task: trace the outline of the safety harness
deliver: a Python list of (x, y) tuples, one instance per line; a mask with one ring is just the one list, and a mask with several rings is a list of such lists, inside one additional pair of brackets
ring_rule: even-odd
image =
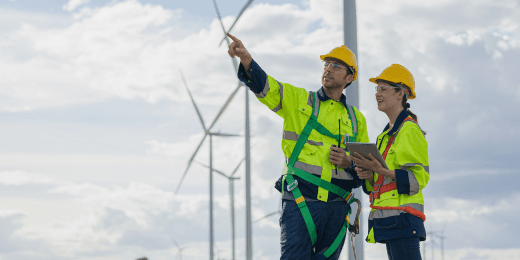
[[(426, 217), (423, 212), (408, 206), (404, 207), (375, 206), (373, 204), (374, 200), (380, 198), (381, 194), (392, 191), (397, 189), (397, 185), (396, 181), (392, 181), (392, 182), (385, 185), (382, 185), (384, 181), (384, 176), (379, 175), (372, 192), (370, 195), (370, 201), (371, 203), (370, 207), (374, 209), (387, 210), (402, 210), (408, 213), (418, 217), (425, 221)], [(408, 116), (402, 123), (397, 130), (390, 138), (383, 154), (383, 159), (386, 160), (387, 155), (390, 148), (394, 142), (397, 135), (400, 130), (406, 121), (410, 121), (416, 124), (418, 124), (412, 117)]]
[[(317, 239), (316, 228), (310, 212), (304, 197), (298, 187), (298, 183), (293, 176), (297, 176), (304, 180), (339, 196), (350, 204), (357, 201), (358, 207), (354, 225), (350, 225), (349, 220), (350, 208), (344, 223), (338, 235), (333, 242), (332, 245), (317, 254), (328, 258), (336, 251), (344, 237), (348, 228), (352, 235), (359, 234), (359, 216), (361, 209), (361, 203), (357, 199), (353, 197), (352, 193), (341, 188), (331, 183), (303, 170), (299, 169), (294, 166), (300, 154), (302, 149), (313, 129), (317, 131), (321, 134), (339, 140), (341, 133), (338, 136), (333, 134), (321, 124), (317, 121), (317, 116), (319, 112), (319, 102), (316, 102), (316, 92), (309, 92), (312, 99), (312, 112), (308, 121), (298, 139), (284, 171), (284, 176), (283, 181), (287, 182), (287, 190), (292, 193), (299, 208), (307, 227), (313, 247)], [(353, 132), (353, 137), (348, 136), (348, 141), (355, 141), (357, 134), (357, 124), (355, 114), (352, 108), (347, 105), (348, 114), (352, 122)], [(317, 103), (317, 113), (316, 113), (314, 103)]]

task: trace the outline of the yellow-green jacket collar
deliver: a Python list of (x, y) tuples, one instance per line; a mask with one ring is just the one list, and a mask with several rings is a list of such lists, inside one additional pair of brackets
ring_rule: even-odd
[[(326, 95), (322, 86), (318, 91), (317, 93), (318, 99), (322, 102), (326, 101), (330, 99), (332, 99)], [(339, 101), (347, 108), (346, 97), (343, 93), (342, 94)]]
[[(390, 136), (392, 135), (397, 131), (399, 127), (402, 123), (409, 115), (409, 114), (406, 110), (402, 110), (398, 117), (397, 118), (392, 128), (392, 129), (386, 134)], [(389, 124), (387, 124), (383, 131), (384, 132), (389, 129)]]

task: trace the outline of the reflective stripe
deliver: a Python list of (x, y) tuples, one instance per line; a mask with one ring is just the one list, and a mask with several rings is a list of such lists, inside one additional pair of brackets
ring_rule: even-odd
[(351, 174), (345, 171), (339, 170), (338, 168), (337, 174), (336, 176), (336, 171), (333, 171), (332, 178), (335, 179), (348, 180), (352, 180), (354, 179)]
[(282, 109), (283, 92), (283, 85), (279, 82), (277, 80), (277, 82), (279, 85), (280, 98), (280, 102), (276, 107), (272, 109), (273, 112), (277, 112), (281, 109)]
[(401, 215), (399, 214), (406, 212), (402, 210), (383, 210), (375, 209), (375, 210), (370, 212), (369, 220), (385, 218), (395, 216)]
[[(305, 163), (300, 161), (296, 161), (294, 165), (294, 167), (315, 175), (320, 176), (322, 175), (322, 167)], [(350, 180), (354, 180), (353, 176), (349, 173), (345, 171), (339, 170), (337, 172), (338, 174), (336, 175), (334, 169), (333, 172), (332, 177), (333, 179)]]
[(423, 167), (425, 171), (429, 173), (429, 166), (425, 166), (421, 163), (408, 163), (406, 164), (405, 164), (401, 166), (400, 165), (400, 169), (405, 169), (404, 167), (420, 166), (422, 166)]
[(305, 171), (312, 174), (316, 175), (321, 176), (322, 172), (322, 167), (305, 163), (300, 161), (296, 161), (294, 165), (294, 167)]
[(313, 92), (309, 91), (309, 95), (308, 99), (307, 104), (312, 107), (312, 93)]
[[(356, 136), (358, 128), (357, 127), (357, 120), (354, 119), (356, 118), (350, 118), (352, 123), (353, 129), (353, 135)], [(347, 109), (349, 110), (350, 114), (355, 116), (355, 113), (352, 107), (352, 106), (347, 105)], [(354, 141), (355, 143), (355, 140)]]
[[(297, 141), (300, 135), (294, 132), (290, 131), (283, 130), (283, 139)], [(323, 143), (321, 142), (311, 141), (313, 140), (307, 140), (306, 143), (311, 145), (318, 146), (323, 146)]]
[(381, 185), (386, 185), (391, 183), (396, 181), (390, 178), (385, 176), (384, 179), (383, 184)]
[(258, 98), (264, 98), (267, 94), (270, 89), (269, 83), (269, 79), (267, 77), (266, 83), (263, 90), (261, 90), (263, 91), (257, 94), (255, 92), (255, 96)]
[(405, 168), (406, 167), (420, 166), (424, 168), (425, 171), (429, 173), (429, 166), (425, 166), (421, 163), (407, 163), (401, 166), (400, 165), (400, 169), (405, 170), (408, 172), (408, 177), (410, 185), (410, 190), (409, 194), (410, 196), (418, 194), (419, 190), (419, 184), (414, 173), (411, 171)]
[(314, 100), (315, 105), (314, 106), (315, 110), (314, 108), (314, 116), (317, 117), (318, 117), (320, 102), (319, 103), (319, 99), (316, 95), (316, 100)]
[(411, 196), (415, 195), (419, 193), (419, 184), (416, 178), (414, 173), (412, 171), (408, 170), (406, 170), (408, 173), (409, 185), (410, 183), (409, 191), (409, 195)]
[[(402, 213), (407, 213), (403, 210), (397, 210), (387, 209), (383, 210), (379, 209), (375, 209), (370, 213), (369, 220), (384, 218), (388, 217), (397, 216), (401, 214)], [(398, 206), (401, 207), (405, 207), (407, 206), (415, 209), (419, 211), (424, 212), (424, 205), (423, 205), (416, 203), (408, 203), (410, 204), (405, 204)]]
[(410, 203), (406, 204), (400, 205), (400, 207), (405, 207), (407, 206), (415, 209), (420, 211), (424, 213), (424, 205), (417, 203)]

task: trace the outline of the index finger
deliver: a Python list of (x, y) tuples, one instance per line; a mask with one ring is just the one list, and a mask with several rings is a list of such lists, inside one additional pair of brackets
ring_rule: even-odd
[(234, 42), (240, 43), (240, 40), (234, 36), (229, 33), (226, 33), (227, 36), (231, 38)]
[(345, 151), (341, 148), (336, 146), (331, 146), (331, 148), (330, 149), (334, 151), (338, 152)]

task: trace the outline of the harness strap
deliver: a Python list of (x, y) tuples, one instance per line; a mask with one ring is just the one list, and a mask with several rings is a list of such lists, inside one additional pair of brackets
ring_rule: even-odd
[[(324, 180), (302, 170), (294, 167), (296, 161), (309, 136), (313, 129), (317, 130), (320, 134), (328, 136), (338, 140), (342, 136), (333, 134), (317, 121), (317, 116), (319, 112), (319, 108), (316, 114), (314, 102), (317, 101), (315, 92), (311, 92), (312, 96), (312, 113), (294, 147), (287, 165), (287, 171), (284, 175), (283, 181), (287, 183), (287, 190), (292, 193), (299, 208), (309, 233), (312, 245), (314, 245), (317, 240), (316, 228), (304, 197), (298, 187), (298, 182), (294, 179), (293, 174), (313, 184), (336, 194), (344, 199), (349, 203), (353, 203), (355, 200), (351, 193), (343, 189), (338, 186)], [(344, 224), (338, 235), (332, 244), (323, 254), (324, 256), (329, 257), (336, 251), (344, 237), (346, 232), (350, 225), (348, 219), (350, 213), (350, 209)], [(357, 136), (357, 121), (353, 130), (354, 135)], [(357, 119), (351, 117), (351, 121)]]
[(335, 194), (346, 200), (347, 202), (352, 203), (355, 199), (352, 195), (352, 193), (347, 191), (343, 189), (338, 186), (326, 181), (311, 174), (306, 172), (303, 170), (296, 168), (293, 167), (292, 172), (290, 169), (287, 173), (287, 175), (295, 175), (315, 185), (334, 193)]
[(350, 208), (348, 212), (344, 223), (338, 235), (333, 242), (330, 247), (327, 248), (323, 254), (326, 258), (328, 258), (336, 251), (344, 237), (350, 225), (349, 220)]
[[(314, 245), (317, 240), (317, 237), (316, 228), (310, 212), (304, 198), (299, 189), (296, 185), (291, 191), (300, 210), (309, 233), (312, 245)], [(284, 178), (287, 182), (292, 184), (296, 182), (297, 183), (294, 179), (292, 175), (286, 175)]]
[[(384, 181), (384, 176), (380, 175), (379, 175), (377, 180), (375, 184), (374, 183), (373, 191), (370, 195), (370, 202), (372, 203), (375, 199), (379, 199), (381, 195), (381, 194), (397, 189), (397, 185), (396, 182), (394, 182), (384, 185), (382, 185)], [(413, 119), (409, 115), (401, 124), (398, 131), (395, 132), (390, 138), (385, 149), (385, 150), (382, 155), (384, 160), (386, 160), (387, 155), (400, 129), (405, 122), (410, 121), (417, 122)]]

